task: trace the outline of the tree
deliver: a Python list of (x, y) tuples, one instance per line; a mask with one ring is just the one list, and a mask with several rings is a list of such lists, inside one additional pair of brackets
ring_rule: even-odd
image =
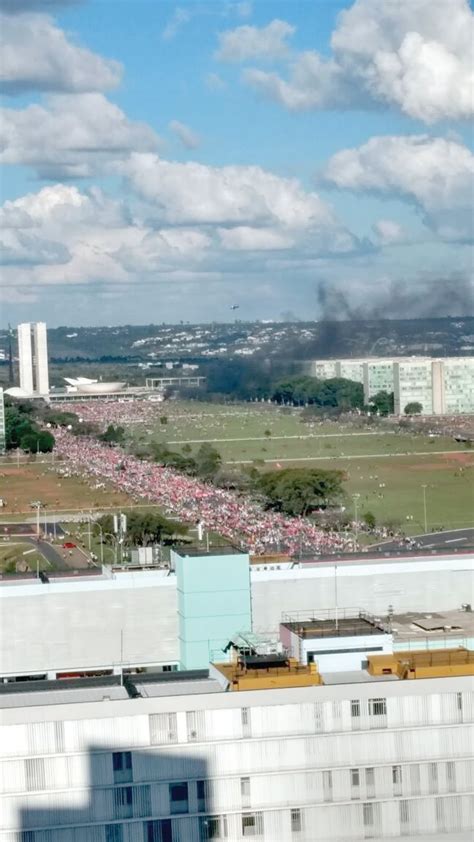
[(106, 431), (98, 436), (99, 439), (104, 442), (113, 444), (114, 443), (119, 444), (123, 443), (125, 435), (125, 429), (120, 426), (115, 427), (112, 423), (107, 427)]
[[(155, 512), (131, 512), (127, 517), (127, 531), (124, 537), (124, 543), (128, 546), (145, 546), (171, 540), (175, 536), (181, 536), (187, 533), (187, 527), (182, 524), (174, 522)], [(110, 543), (113, 532), (113, 515), (105, 515), (97, 521), (102, 530), (106, 542)]]
[(372, 512), (368, 511), (363, 514), (362, 519), (369, 529), (374, 529), (376, 525), (376, 520), (375, 516)]
[(20, 448), (26, 452), (34, 453), (39, 452), (50, 452), (53, 450), (55, 442), (54, 436), (49, 431), (40, 431), (36, 429), (32, 429), (23, 436), (20, 442)]
[(316, 469), (292, 468), (263, 474), (258, 481), (258, 487), (265, 498), (267, 507), (293, 515), (305, 515), (323, 504), (334, 502), (343, 494), (342, 483), (344, 476), (341, 471)]
[(161, 417), (160, 415), (160, 424), (164, 426), (166, 426), (168, 423), (168, 418), (166, 415), (162, 415)]
[(364, 401), (362, 384), (345, 378), (334, 378), (322, 380), (307, 376), (298, 376), (281, 381), (274, 386), (272, 399), (280, 403), (291, 403), (295, 405), (308, 404), (313, 404), (320, 407), (336, 407), (342, 410), (349, 410), (355, 408), (362, 408)]
[(195, 456), (196, 471), (198, 476), (206, 480), (212, 480), (220, 468), (222, 460), (219, 452), (209, 443), (202, 443)]
[(389, 393), (385, 391), (380, 391), (370, 398), (369, 405), (369, 409), (371, 412), (375, 412), (382, 416), (392, 415), (394, 412), (394, 392)]
[(421, 414), (423, 407), (421, 403), (414, 401), (415, 402), (410, 402), (405, 406), (404, 411), (405, 415), (414, 415)]

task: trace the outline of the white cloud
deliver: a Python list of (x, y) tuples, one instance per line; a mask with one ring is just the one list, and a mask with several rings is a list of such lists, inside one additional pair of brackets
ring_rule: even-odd
[(157, 149), (158, 137), (148, 125), (130, 121), (118, 106), (114, 105), (99, 93), (70, 95), (53, 94), (46, 99), (46, 106), (33, 104), (22, 110), (3, 109), (0, 133), (0, 162), (7, 164), (24, 164), (33, 167), (41, 177), (51, 178), (64, 177), (87, 177), (97, 172), (102, 174), (104, 166), (112, 160), (123, 158), (132, 150), (146, 150)]
[(152, 154), (132, 154), (129, 159), (118, 165), (117, 170), (127, 177), (133, 189), (144, 199), (153, 205), (162, 219), (171, 224), (254, 224), (258, 226), (276, 223), (290, 230), (294, 228), (330, 227), (335, 224), (331, 209), (313, 192), (307, 193), (297, 180), (280, 177), (257, 166), (237, 166), (213, 167), (193, 162), (183, 163), (165, 161)]
[(48, 16), (41, 14), (22, 14), (20, 15), (0, 15), (0, 29), (2, 44), (2, 59), (0, 63), (0, 91), (9, 94), (19, 94), (28, 91), (86, 92), (108, 89), (118, 85), (121, 75), (121, 67), (118, 62), (102, 58), (89, 50), (73, 44)]
[(5, 229), (0, 234), (0, 265), (11, 265), (64, 264), (69, 260), (70, 256), (68, 249), (61, 243), (48, 240), (30, 233), (12, 229)]
[(467, 0), (356, 0), (352, 7), (341, 12), (331, 42), (334, 56), (324, 59), (316, 52), (301, 53), (291, 64), (287, 78), (257, 70), (247, 71), (243, 77), (255, 88), (292, 110), (383, 105), (397, 107), (411, 117), (430, 123), (445, 119), (465, 119), (471, 116), (474, 108), (472, 46), (474, 30), (473, 17)]
[(281, 59), (287, 55), (289, 50), (287, 40), (295, 32), (295, 27), (284, 21), (275, 19), (266, 26), (262, 28), (246, 25), (222, 32), (218, 35), (219, 45), (216, 55), (217, 60), (228, 62), (240, 62), (252, 59), (265, 60)]
[(403, 228), (400, 224), (393, 220), (383, 219), (379, 219), (373, 226), (374, 233), (380, 245), (385, 246), (400, 244), (406, 240), (406, 236)]
[(212, 91), (220, 91), (224, 90), (227, 86), (224, 80), (216, 73), (211, 72), (206, 74), (205, 78), (205, 82), (208, 89)]
[(183, 26), (191, 20), (192, 15), (190, 11), (186, 9), (178, 7), (174, 11), (166, 25), (162, 33), (162, 39), (166, 41), (172, 40)]
[(326, 181), (339, 188), (357, 191), (374, 191), (383, 195), (398, 195), (415, 203), (424, 213), (426, 222), (446, 239), (464, 239), (470, 236), (472, 229), (472, 200), (474, 185), (474, 156), (466, 147), (454, 141), (423, 136), (392, 136), (371, 138), (367, 143), (355, 149), (348, 149), (337, 153), (328, 162), (324, 172)]
[(185, 148), (190, 149), (195, 149), (201, 144), (200, 136), (185, 124), (177, 120), (173, 120), (169, 124), (170, 129), (179, 139)]
[(221, 243), (225, 249), (229, 250), (244, 251), (262, 251), (288, 249), (292, 247), (295, 242), (295, 238), (280, 230), (268, 228), (254, 228), (247, 226), (239, 226), (232, 228), (219, 228), (218, 232)]

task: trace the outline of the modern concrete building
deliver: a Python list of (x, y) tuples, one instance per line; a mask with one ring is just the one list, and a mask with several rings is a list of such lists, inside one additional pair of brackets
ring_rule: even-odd
[(363, 383), (364, 389), (364, 399), (367, 404), (373, 396), (381, 391), (394, 392), (395, 414), (403, 416), (405, 407), (410, 403), (419, 403), (422, 407), (422, 415), (450, 415), (474, 413), (474, 357), (466, 357), (435, 359), (422, 357), (400, 357), (387, 359), (377, 358), (311, 361), (309, 370), (311, 375), (321, 379), (342, 377)]
[(5, 453), (6, 441), (5, 413), (4, 393), (3, 388), (0, 387), (0, 454)]
[(254, 564), (249, 569), (248, 556), (237, 552), (227, 555), (220, 551), (218, 555), (176, 555), (174, 569), (142, 570), (112, 572), (106, 567), (103, 573), (49, 577), (49, 581), (8, 577), (0, 581), (0, 680), (39, 675), (52, 679), (65, 674), (119, 673), (124, 669), (163, 671), (206, 667), (210, 660), (224, 657), (222, 649), (235, 634), (251, 632), (279, 642), (281, 624), (287, 616), (319, 620), (337, 605), (341, 617), (362, 610), (384, 621), (393, 614), (400, 630), (392, 633), (394, 650), (399, 636), (404, 649), (474, 645), (474, 613), (460, 609), (472, 602), (473, 554), (468, 552), (368, 557), (365, 553), (345, 561), (323, 560), (283, 565)]
[(474, 828), (473, 771), (473, 653), (451, 651), (399, 657), (369, 656), (366, 669), (328, 673), (287, 661), (254, 658), (251, 663), (215, 664), (201, 671), (127, 677), (122, 685), (117, 677), (0, 685), (2, 791), (0, 813), (0, 842), (242, 842), (250, 837), (265, 842), (348, 842), (402, 838), (411, 842), (470, 842)]
[(19, 357), (20, 389), (27, 395), (48, 395), (49, 391), (47, 336), (46, 324), (42, 322), (36, 323), (23, 323), (18, 326), (18, 345)]

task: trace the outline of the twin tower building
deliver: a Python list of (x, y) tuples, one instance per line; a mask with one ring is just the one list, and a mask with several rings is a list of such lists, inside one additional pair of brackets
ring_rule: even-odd
[(49, 395), (49, 383), (47, 337), (47, 330), (45, 322), (23, 323), (18, 325), (18, 341), (20, 388), (25, 395)]

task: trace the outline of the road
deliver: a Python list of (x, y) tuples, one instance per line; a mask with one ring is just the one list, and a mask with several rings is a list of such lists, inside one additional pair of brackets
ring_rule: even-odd
[[(430, 533), (414, 536), (410, 536), (416, 543), (419, 547), (428, 549), (439, 548), (445, 548), (447, 551), (457, 549), (469, 548), (474, 546), (474, 528), (466, 528), (434, 533)], [(385, 550), (400, 549), (400, 541), (396, 540), (392, 540), (375, 545)]]

